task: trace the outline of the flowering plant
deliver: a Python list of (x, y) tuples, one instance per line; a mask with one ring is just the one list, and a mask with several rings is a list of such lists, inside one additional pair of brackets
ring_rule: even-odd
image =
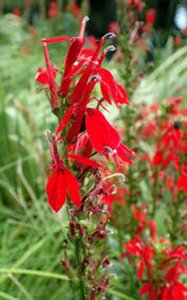
[[(103, 166), (92, 158), (102, 155), (108, 160), (113, 160), (117, 168), (125, 163), (132, 164), (131, 158), (136, 154), (123, 143), (116, 129), (109, 123), (102, 111), (108, 111), (108, 107), (113, 103), (119, 108), (124, 104), (128, 104), (127, 94), (122, 85), (116, 82), (111, 72), (101, 66), (107, 51), (113, 51), (114, 47), (110, 45), (102, 49), (106, 41), (114, 38), (114, 33), (109, 33), (102, 37), (95, 45), (94, 50), (83, 46), (88, 42), (92, 42), (92, 38), (84, 38), (84, 31), (88, 17), (84, 17), (81, 24), (79, 35), (71, 38), (66, 36), (42, 39), (46, 68), (39, 68), (35, 80), (41, 84), (47, 93), (53, 113), (57, 116), (59, 123), (55, 133), (46, 132), (46, 137), (52, 160), (49, 170), (51, 174), (46, 185), (49, 206), (56, 212), (62, 208), (66, 200), (69, 220), (69, 241), (75, 246), (76, 268), (77, 276), (80, 280), (78, 285), (81, 299), (85, 299), (87, 294), (90, 300), (103, 293), (109, 285), (107, 270), (110, 264), (106, 249), (108, 232), (106, 226), (109, 215), (108, 206), (104, 200), (107, 192), (103, 184), (102, 173)], [(64, 63), (64, 69), (62, 73), (50, 61), (47, 44), (60, 42), (69, 41), (67, 53)], [(65, 257), (62, 261), (64, 267), (71, 278), (73, 263), (65, 251)], [(100, 98), (93, 92), (96, 85), (100, 86)], [(58, 77), (61, 77), (58, 84)]]

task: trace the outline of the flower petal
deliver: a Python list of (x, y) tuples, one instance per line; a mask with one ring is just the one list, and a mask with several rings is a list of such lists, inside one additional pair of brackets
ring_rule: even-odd
[(57, 168), (56, 168), (53, 173), (49, 179), (47, 183), (46, 190), (46, 192), (48, 196), (48, 202), (50, 207), (56, 212), (58, 212), (62, 207), (65, 201), (66, 197), (66, 183), (65, 183), (63, 171)]
[(62, 131), (67, 125), (71, 117), (73, 109), (73, 106), (70, 106), (65, 113), (62, 119), (61, 120), (59, 125), (56, 131), (56, 135), (58, 135), (61, 131), (62, 133)]
[(79, 185), (75, 176), (66, 168), (64, 169), (64, 173), (67, 189), (68, 193), (72, 202), (78, 207), (81, 205), (81, 197), (79, 189)]
[(86, 158), (82, 156), (75, 155), (71, 154), (73, 155), (68, 155), (68, 157), (74, 160), (76, 160), (76, 161), (85, 165), (89, 165), (88, 166), (97, 168), (101, 166), (102, 165), (100, 165), (96, 162), (90, 159)]

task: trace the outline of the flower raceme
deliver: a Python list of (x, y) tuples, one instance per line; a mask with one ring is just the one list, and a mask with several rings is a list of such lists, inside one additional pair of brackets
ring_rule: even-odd
[[(128, 98), (125, 90), (122, 85), (116, 82), (112, 74), (107, 70), (101, 66), (105, 56), (108, 51), (113, 51), (114, 47), (110, 45), (103, 50), (102, 49), (106, 40), (114, 37), (114, 33), (108, 33), (96, 43), (94, 49), (84, 48), (85, 41), (92, 41), (92, 39), (83, 37), (87, 19), (85, 16), (81, 24), (79, 35), (71, 38), (65, 36), (43, 39), (44, 54), (46, 67), (46, 70), (39, 68), (35, 80), (49, 90), (49, 96), (51, 104), (52, 110), (58, 116), (59, 122), (53, 142), (53, 146), (50, 146), (53, 163), (51, 167), (53, 171), (51, 176), (48, 181), (46, 190), (50, 207), (57, 212), (63, 205), (68, 195), (73, 203), (78, 207), (81, 205), (81, 199), (78, 180), (75, 178), (79, 176), (78, 171), (73, 172), (74, 164), (72, 161), (77, 161), (81, 165), (87, 165), (89, 169), (100, 168), (98, 164), (89, 158), (95, 154), (103, 154), (108, 159), (113, 158), (117, 167), (119, 163), (118, 159), (129, 164), (133, 164), (130, 158), (136, 155), (122, 142), (118, 133), (109, 123), (103, 114), (99, 109), (109, 110), (104, 107), (106, 102), (109, 106), (113, 103), (119, 108), (124, 104), (128, 104)], [(67, 53), (64, 64), (64, 71), (58, 84), (56, 77), (58, 70), (50, 61), (47, 45), (49, 43), (65, 42), (69, 42)], [(59, 158), (56, 142), (61, 141), (63, 145), (62, 152), (66, 154)], [(101, 97), (99, 99), (93, 95), (93, 90), (97, 84), (99, 84)], [(72, 173), (67, 167), (63, 161), (70, 157), (69, 166), (71, 166)], [(72, 151), (78, 149), (79, 156), (75, 155)]]

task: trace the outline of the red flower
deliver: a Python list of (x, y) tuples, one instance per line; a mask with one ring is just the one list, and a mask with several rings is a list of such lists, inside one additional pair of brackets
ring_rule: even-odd
[(87, 109), (86, 124), (86, 128), (92, 145), (96, 150), (99, 153), (104, 153), (104, 155), (108, 158), (110, 153), (114, 159), (116, 164), (118, 164), (117, 161), (117, 157), (121, 158), (124, 161), (130, 164), (132, 164), (132, 163), (129, 157), (131, 156), (135, 156), (135, 153), (125, 146), (122, 142), (117, 131), (110, 125), (102, 113), (95, 109), (89, 108)]
[(69, 6), (69, 7), (71, 11), (79, 21), (80, 22), (82, 18), (82, 14), (81, 10), (78, 5), (74, 2), (71, 2)]
[(146, 23), (152, 25), (154, 25), (156, 17), (156, 14), (155, 9), (149, 9), (146, 13), (145, 19), (146, 17)]
[[(46, 187), (46, 191), (48, 198), (48, 202), (51, 208), (57, 213), (62, 207), (68, 195), (73, 203), (78, 207), (81, 205), (81, 197), (79, 189), (79, 185), (76, 178), (65, 166), (62, 159), (59, 156), (56, 144), (55, 137), (53, 137), (53, 143), (50, 147), (52, 157), (54, 162), (52, 165), (53, 172), (48, 181)], [(84, 164), (96, 168), (100, 165), (94, 161), (90, 159), (75, 155), (68, 155), (69, 158), (74, 160), (80, 163), (80, 164)]]
[(184, 167), (183, 170), (180, 176), (179, 176), (177, 184), (178, 190), (184, 190), (187, 194), (187, 171)]
[(125, 249), (127, 254), (138, 256), (139, 268), (138, 266), (137, 277), (140, 280), (142, 280), (144, 269), (146, 269), (149, 278), (151, 281), (153, 276), (152, 274), (152, 270), (153, 268), (152, 263), (152, 259), (154, 254), (154, 250), (151, 246), (147, 245), (144, 241), (141, 240), (139, 236), (135, 235), (134, 238), (134, 240), (130, 240), (127, 244), (124, 244)]
[(40, 79), (42, 82), (41, 78), (45, 81), (47, 77), (47, 79), (50, 91), (51, 97), (51, 105), (53, 109), (59, 105), (58, 100), (57, 90), (55, 82), (56, 73), (54, 69), (54, 66), (51, 65), (48, 52), (47, 46), (48, 45), (44, 43), (43, 47), (44, 49), (44, 53), (46, 68), (46, 74), (40, 76)]
[(20, 15), (21, 17), (21, 12), (19, 8), (14, 8), (12, 11), (12, 12), (14, 15), (19, 17)]
[[(49, 83), (50, 79), (48, 75), (48, 71), (40, 67), (39, 69), (38, 67), (36, 78), (35, 76), (35, 81), (39, 82), (42, 85), (49, 85)], [(56, 74), (58, 71), (58, 69), (53, 65), (51, 65), (51, 70), (53, 74), (54, 78), (56, 78)]]
[(142, 6), (141, 0), (128, 0), (128, 5), (129, 3), (130, 8), (133, 8), (134, 5), (137, 9), (137, 10), (142, 11), (143, 7)]
[(46, 192), (48, 196), (48, 202), (51, 208), (56, 212), (58, 212), (62, 207), (66, 199), (67, 194), (69, 195), (73, 203), (78, 207), (81, 205), (81, 198), (79, 190), (79, 186), (77, 181), (75, 177), (68, 169), (64, 167), (62, 163), (61, 162), (61, 166), (55, 166), (54, 170), (51, 176), (48, 181), (46, 188)]

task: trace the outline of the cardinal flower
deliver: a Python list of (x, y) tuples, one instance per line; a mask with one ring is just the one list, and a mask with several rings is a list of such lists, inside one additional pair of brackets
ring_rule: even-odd
[(178, 180), (177, 184), (178, 190), (182, 190), (186, 192), (187, 194), (187, 168), (184, 164), (184, 166), (182, 166), (182, 172), (179, 177)]
[[(40, 84), (46, 86), (44, 85), (49, 85), (50, 78), (49, 78), (47, 70), (43, 69), (44, 68), (39, 67), (37, 71), (37, 74), (35, 78), (35, 81), (39, 82)], [(58, 69), (53, 65), (51, 65), (51, 70), (53, 74), (54, 78), (56, 78), (56, 74), (58, 71)]]
[(111, 154), (115, 161), (116, 165), (118, 165), (117, 158), (118, 157), (122, 159), (124, 161), (130, 164), (132, 164), (132, 163), (129, 157), (131, 156), (135, 156), (135, 153), (132, 151), (124, 144), (122, 142), (117, 131), (110, 125), (104, 116), (99, 110), (91, 108), (87, 108), (86, 124), (86, 128), (92, 145), (98, 153), (104, 153), (107, 158), (109, 157), (109, 154)]
[(67, 195), (69, 195), (71, 199), (71, 200), (78, 208), (81, 204), (81, 199), (78, 182), (77, 181), (74, 175), (63, 165), (62, 160), (59, 165), (54, 167), (54, 170), (51, 176), (48, 181), (46, 188), (46, 192), (48, 196), (48, 202), (50, 207), (56, 212), (58, 212), (62, 207), (65, 202)]
[[(56, 212), (60, 210), (64, 204), (67, 196), (69, 196), (74, 205), (78, 207), (81, 205), (81, 197), (79, 188), (79, 184), (76, 178), (69, 170), (65, 165), (62, 158), (60, 158), (58, 152), (55, 138), (53, 135), (53, 142), (52, 146), (50, 145), (50, 149), (53, 160), (51, 167), (53, 171), (47, 183), (46, 188), (46, 194), (47, 192), (49, 206)], [(67, 157), (80, 163), (86, 165), (96, 168), (100, 165), (94, 161), (90, 159), (75, 155), (69, 155), (65, 157)]]

